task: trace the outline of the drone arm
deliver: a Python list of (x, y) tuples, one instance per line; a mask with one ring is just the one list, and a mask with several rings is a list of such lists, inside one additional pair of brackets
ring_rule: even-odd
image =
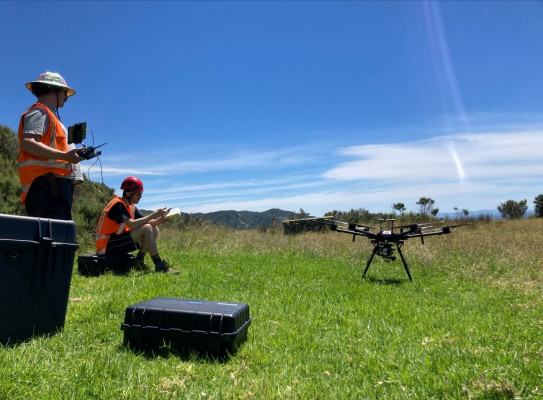
[(448, 226), (442, 228), (438, 231), (419, 233), (415, 233), (406, 235), (406, 238), (420, 237), (421, 239), (421, 243), (424, 244), (424, 237), (427, 236), (433, 236), (447, 234), (451, 233), (450, 227)]
[(353, 241), (356, 236), (364, 236), (368, 237), (372, 236), (369, 232), (365, 232), (357, 230), (354, 230), (340, 229), (336, 226), (332, 228), (332, 230), (337, 232), (351, 234), (353, 235)]

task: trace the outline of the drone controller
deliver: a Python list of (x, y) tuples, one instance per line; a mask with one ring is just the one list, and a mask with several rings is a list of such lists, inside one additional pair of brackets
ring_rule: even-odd
[(86, 137), (86, 122), (80, 122), (68, 127), (68, 144), (81, 144), (84, 146), (82, 148), (78, 149), (77, 154), (87, 160), (97, 157), (101, 155), (101, 151), (96, 151), (96, 149), (106, 144), (106, 142), (96, 147), (92, 146), (86, 147), (82, 142)]
[(89, 160), (100, 155), (101, 155), (101, 151), (96, 151), (96, 149), (106, 144), (107, 143), (104, 143), (96, 147), (92, 146), (80, 148), (77, 152), (78, 155), (86, 159), (87, 160)]

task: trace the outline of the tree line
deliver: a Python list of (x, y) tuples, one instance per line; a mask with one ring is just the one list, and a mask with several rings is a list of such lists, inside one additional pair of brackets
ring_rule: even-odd
[[(382, 219), (388, 219), (392, 218), (412, 222), (427, 222), (435, 219), (439, 212), (439, 208), (435, 207), (435, 200), (428, 197), (422, 197), (415, 203), (419, 206), (417, 211), (406, 211), (405, 203), (394, 203), (392, 204), (390, 213), (373, 213), (362, 207), (357, 209), (352, 209), (348, 211), (343, 211), (333, 210), (325, 213), (324, 216), (330, 216), (337, 220), (352, 223), (374, 223)], [(520, 219), (525, 217), (528, 210), (527, 200), (525, 199), (520, 201), (508, 200), (496, 207), (503, 219)], [(533, 202), (536, 217), (543, 217), (543, 194), (537, 196)], [(453, 219), (460, 220), (469, 218), (469, 210), (454, 207), (455, 214)], [(293, 213), (290, 219), (299, 219), (312, 217), (301, 208), (298, 213)], [(482, 216), (486, 219), (490, 218)]]

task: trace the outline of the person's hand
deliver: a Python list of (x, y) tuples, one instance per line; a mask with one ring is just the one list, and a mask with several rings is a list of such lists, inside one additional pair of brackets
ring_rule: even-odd
[(65, 153), (65, 155), (64, 160), (69, 162), (73, 164), (76, 164), (84, 160), (84, 157), (82, 157), (76, 152), (80, 149), (75, 148), (77, 149), (73, 149)]
[(162, 218), (166, 216), (169, 212), (169, 209), (165, 208), (167, 207), (163, 207), (158, 209), (153, 213), (155, 218)]

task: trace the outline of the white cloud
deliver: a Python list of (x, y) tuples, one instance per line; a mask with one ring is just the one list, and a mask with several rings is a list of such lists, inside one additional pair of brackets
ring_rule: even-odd
[[(294, 168), (313, 163), (317, 160), (322, 160), (322, 154), (325, 150), (318, 146), (303, 146), (280, 148), (272, 151), (268, 150), (235, 149), (231, 151), (224, 151), (216, 152), (212, 147), (205, 152), (201, 150), (191, 152), (187, 151), (181, 152), (172, 147), (159, 150), (149, 150), (141, 153), (135, 152), (128, 157), (110, 156), (102, 156), (102, 162), (106, 165), (102, 168), (102, 172), (105, 176), (122, 175), (129, 174), (147, 176), (182, 175), (194, 173), (209, 173), (225, 171), (272, 170), (283, 168)], [(128, 164), (131, 168), (125, 168)]]
[(368, 145), (354, 146), (341, 150), (343, 156), (358, 158), (353, 161), (344, 162), (324, 173), (324, 177), (341, 181), (358, 180), (369, 180), (414, 181), (439, 179), (443, 180), (474, 179), (482, 179), (490, 177), (516, 178), (520, 175), (540, 175), (543, 170), (543, 132), (536, 132), (505, 134), (483, 134), (448, 136), (433, 138), (429, 140), (395, 144)]

